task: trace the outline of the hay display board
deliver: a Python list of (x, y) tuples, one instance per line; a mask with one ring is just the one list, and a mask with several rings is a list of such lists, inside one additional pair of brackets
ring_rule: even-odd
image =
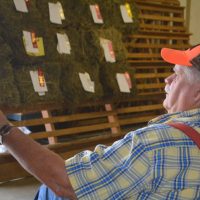
[[(75, 104), (76, 105), (81, 102), (82, 103), (93, 100), (94, 101), (99, 100), (103, 95), (103, 89), (99, 79), (99, 67), (96, 63), (91, 64), (91, 62), (87, 62), (87, 60), (86, 60), (81, 63), (79, 62), (71, 62), (65, 63), (65, 64), (61, 79), (61, 85), (63, 93), (65, 97), (65, 100), (71, 105)], [(84, 73), (88, 73), (92, 82), (94, 82), (94, 92), (89, 91), (85, 91), (80, 78), (79, 73), (84, 74)], [(89, 79), (86, 79), (86, 84), (88, 80)]]
[[(134, 75), (135, 73), (134, 69), (129, 67), (126, 62), (119, 62), (115, 64), (116, 65), (110, 64), (102, 65), (101, 68), (100, 81), (103, 86), (105, 98), (115, 100), (113, 101), (118, 101), (128, 97), (135, 96), (136, 92), (137, 92), (136, 87), (136, 83)], [(117, 73), (123, 74), (128, 73), (130, 78), (128, 82), (127, 80), (127, 84), (129, 81), (130, 87), (130, 92), (121, 92), (119, 86), (116, 75), (117, 75)]]
[[(75, 25), (82, 28), (91, 30), (95, 29), (108, 28), (113, 26), (113, 27), (117, 28), (121, 32), (130, 34), (136, 31), (138, 28), (139, 23), (138, 22), (138, 11), (136, 7), (135, 2), (130, 0), (104, 0), (106, 1), (98, 0), (81, 0), (77, 1), (67, 0), (63, 0), (63, 5), (65, 9), (65, 10), (69, 10), (69, 15), (71, 14), (70, 18), (74, 21)], [(130, 11), (129, 9), (129, 11), (132, 15), (132, 22), (130, 23), (125, 23), (123, 20), (122, 15), (120, 9), (120, 5), (126, 5), (124, 4), (129, 4)], [(102, 23), (95, 23), (93, 18), (91, 6), (95, 6), (94, 10), (96, 10), (97, 19), (98, 18), (102, 19)]]
[(14, 81), (13, 70), (11, 63), (10, 65), (10, 60), (12, 56), (12, 52), (10, 48), (4, 41), (2, 37), (0, 37), (0, 50), (1, 48), (0, 55), (0, 89), (1, 93), (0, 98), (0, 105), (11, 106), (15, 107), (19, 105), (20, 103), (20, 97), (17, 88), (15, 80)]
[(12, 57), (12, 52), (11, 48), (7, 45), (1, 36), (0, 37), (0, 62), (9, 62)]
[(1, 93), (0, 98), (0, 105), (16, 107), (20, 105), (20, 96), (16, 85), (16, 81), (14, 80), (13, 71), (11, 64), (7, 62), (4, 62), (0, 61), (0, 89)]
[[(64, 4), (63, 4), (65, 9), (70, 9), (71, 12), (69, 13), (71, 14), (70, 18), (73, 19), (76, 26), (79, 27), (91, 30), (93, 29), (100, 28), (107, 28), (112, 25), (111, 22), (110, 18), (106, 18), (105, 14), (109, 12), (105, 10), (109, 9), (107, 7), (106, 1), (98, 0), (78, 0), (80, 1), (65, 0)], [(102, 20), (103, 23), (95, 23), (93, 19), (93, 16), (91, 10), (91, 6), (96, 6), (97, 18), (103, 19)]]
[[(69, 2), (78, 2), (76, 1), (56, 0), (34, 0), (35, 2), (35, 4), (38, 10), (41, 14), (45, 22), (52, 27), (60, 28), (61, 27), (71, 27), (75, 26), (75, 21), (74, 16), (75, 18), (74, 12), (75, 11), (71, 10), (71, 3)], [(53, 22), (50, 19), (50, 12), (49, 3), (56, 5), (56, 4), (60, 3), (59, 13), (63, 11), (62, 16), (63, 14), (63, 19), (61, 19), (61, 24)], [(80, 14), (79, 12), (78, 14)]]
[[(38, 104), (51, 103), (62, 103), (63, 101), (63, 96), (60, 89), (60, 83), (61, 69), (62, 67), (56, 63), (41, 63), (40, 65), (36, 66), (24, 66), (15, 70), (14, 72), (15, 74), (15, 78), (17, 82), (22, 102), (24, 106), (24, 104), (33, 105), (37, 103)], [(47, 92), (46, 91), (44, 96), (39, 96), (39, 95), (34, 89), (30, 74), (30, 71), (37, 71), (39, 67), (42, 69), (45, 79), (48, 91)]]
[[(129, 35), (136, 32), (138, 30), (139, 26), (139, 20), (138, 18), (139, 12), (134, 1), (135, 0), (111, 0), (107, 1), (103, 1), (106, 2), (106, 6), (109, 8), (107, 9), (108, 13), (106, 14), (106, 18), (111, 18), (111, 25), (112, 23), (115, 27), (117, 29), (122, 33), (127, 35), (127, 34)], [(122, 7), (124, 7), (124, 11), (125, 9), (130, 18), (132, 18), (131, 22), (125, 23), (122, 17), (121, 8)], [(110, 12), (110, 10), (113, 10), (113, 12)]]
[(81, 29), (80, 32), (80, 39), (81, 37), (80, 46), (80, 51), (76, 53), (78, 54), (82, 54), (84, 57), (88, 57), (89, 59), (97, 61), (102, 64), (102, 63), (106, 64), (105, 62), (105, 58), (103, 48), (101, 47), (100, 40), (102, 38), (106, 39), (111, 41), (116, 58), (117, 61), (125, 61), (127, 57), (127, 51), (122, 41), (122, 36), (120, 32), (116, 29), (113, 27), (109, 27), (111, 28), (88, 31)]
[(34, 57), (27, 55), (27, 54), (24, 47), (23, 40), (23, 30), (32, 32), (36, 33), (37, 36), (42, 37), (43, 37), (45, 29), (44, 29), (43, 25), (43, 21), (41, 15), (38, 11), (35, 6), (34, 1), (30, 1), (30, 6), (29, 13), (25, 13), (17, 12), (14, 6), (14, 4), (12, 0), (8, 0), (8, 1), (1, 2), (0, 11), (0, 19), (1, 33), (3, 37), (13, 51), (13, 65), (30, 64), (41, 62), (43, 58), (41, 57)]
[[(27, 9), (25, 12), (17, 9), (16, 1), (12, 0), (8, 0), (1, 3), (0, 12), (0, 35), (3, 39), (4, 43), (0, 40), (0, 56), (2, 64), (7, 69), (1, 68), (2, 73), (1, 75), (12, 81), (7, 84), (0, 83), (0, 88), (8, 93), (8, 98), (12, 93), (13, 103), (9, 103), (5, 98), (0, 101), (0, 106), (6, 103), (18, 105), (42, 104), (55, 102), (58, 103), (68, 102), (71, 104), (77, 104), (81, 102), (94, 101), (110, 96), (105, 88), (110, 86), (110, 80), (112, 77), (112, 69), (119, 66), (124, 66), (127, 56), (127, 52), (122, 40), (122, 36), (127, 30), (131, 32), (137, 30), (137, 13), (135, 5), (131, 0), (124, 1), (113, 0), (109, 1), (91, 0), (82, 0), (78, 1), (64, 0), (46, 0), (42, 1), (38, 0), (23, 1)], [(44, 96), (40, 96), (35, 92), (30, 75), (30, 71), (38, 70), (40, 67), (44, 73), (48, 90)], [(111, 42), (110, 47), (115, 54), (116, 60), (110, 64), (107, 60), (105, 50), (102, 46), (101, 41), (102, 38)], [(121, 4), (127, 11), (127, 15), (131, 11), (133, 23), (125, 23), (122, 21)], [(88, 92), (84, 87), (81, 78), (88, 76), (91, 80), (87, 80), (90, 88)], [(107, 82), (99, 81), (105, 74)], [(103, 19), (103, 23), (94, 23), (95, 20), (101, 20), (101, 16)], [(91, 92), (92, 88), (95, 82), (95, 92)], [(110, 94), (116, 94), (117, 89), (115, 92), (110, 91)], [(126, 6), (129, 5), (129, 12)], [(12, 88), (9, 85), (15, 84)]]
[[(58, 29), (47, 26), (47, 29), (45, 34), (44, 35), (44, 40), (45, 54), (44, 60), (50, 62), (50, 61), (55, 62), (62, 64), (64, 63), (62, 62), (67, 62), (67, 60), (71, 60), (73, 62), (74, 60), (79, 61), (78, 55), (81, 55), (77, 53), (80, 52), (81, 52), (80, 45), (80, 35), (76, 28), (68, 28), (62, 29), (60, 28)], [(60, 54), (58, 51), (58, 42), (57, 33), (62, 34), (66, 34), (68, 38), (70, 47), (71, 48), (70, 53), (71, 54)]]

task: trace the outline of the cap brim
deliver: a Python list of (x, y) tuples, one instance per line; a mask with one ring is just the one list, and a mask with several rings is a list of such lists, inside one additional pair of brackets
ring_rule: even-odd
[(186, 55), (185, 51), (171, 49), (169, 48), (162, 48), (161, 52), (161, 56), (165, 61), (169, 63), (181, 65), (186, 66), (192, 66), (192, 65), (189, 60), (188, 56)]

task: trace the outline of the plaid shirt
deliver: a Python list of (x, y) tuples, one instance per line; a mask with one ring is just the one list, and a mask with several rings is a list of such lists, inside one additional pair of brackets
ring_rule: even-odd
[(188, 111), (162, 115), (150, 121), (147, 127), (136, 130), (129, 133), (122, 139), (116, 142), (112, 146), (108, 147), (102, 145), (98, 145), (93, 152), (89, 151), (85, 151), (76, 155), (70, 159), (66, 160), (66, 169), (71, 183), (79, 200), (122, 200), (126, 199), (149, 200), (179, 200), (200, 199), (200, 151), (193, 141), (180, 131), (166, 124), (168, 122), (182, 122), (192, 127), (196, 130), (200, 132), (200, 108)]

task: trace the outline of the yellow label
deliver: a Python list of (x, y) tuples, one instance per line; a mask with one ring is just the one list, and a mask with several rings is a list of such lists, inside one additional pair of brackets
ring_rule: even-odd
[(59, 2), (57, 2), (57, 4), (59, 7), (59, 13), (62, 20), (65, 20), (65, 17), (64, 12), (62, 6), (63, 5)]
[[(43, 38), (42, 37), (38, 37), (37, 39), (36, 37), (38, 49), (38, 53), (27, 52), (26, 50), (26, 52), (28, 55), (33, 56), (37, 56), (35, 57), (40, 56), (44, 56), (45, 54), (43, 42)], [(24, 46), (26, 46), (25, 43), (25, 39), (23, 36), (23, 40)]]
[(132, 18), (133, 18), (133, 17), (130, 5), (129, 3), (126, 3), (125, 6), (129, 17)]
[(59, 11), (61, 19), (64, 20), (65, 18), (65, 16), (62, 8), (60, 8)]
[(38, 37), (37, 40), (37, 42), (39, 51), (38, 55), (37, 53), (36, 56), (44, 56), (45, 54), (43, 42), (43, 38), (42, 37)]

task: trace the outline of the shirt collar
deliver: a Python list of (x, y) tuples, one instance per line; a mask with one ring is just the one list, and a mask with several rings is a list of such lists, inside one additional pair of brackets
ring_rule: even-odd
[(165, 114), (157, 117), (149, 121), (149, 125), (162, 123), (175, 122), (187, 122), (195, 120), (195, 119), (200, 120), (200, 108), (196, 109), (194, 109), (182, 112), (178, 112), (169, 114)]

